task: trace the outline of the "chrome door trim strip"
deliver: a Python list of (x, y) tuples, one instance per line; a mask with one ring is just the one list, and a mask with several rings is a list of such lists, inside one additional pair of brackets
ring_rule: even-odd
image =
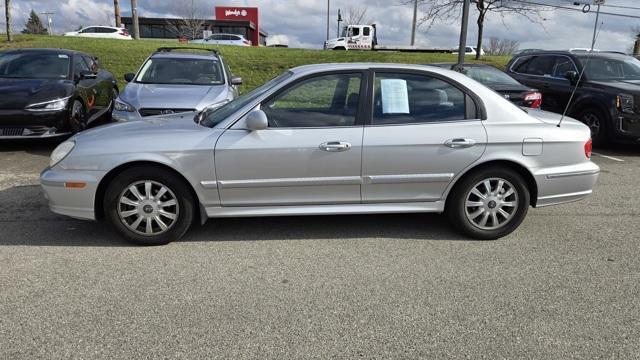
[(301, 186), (315, 186), (338, 185), (362, 185), (362, 178), (358, 176), (345, 176), (343, 177), (321, 177), (299, 178), (262, 179), (238, 180), (225, 180), (217, 181), (218, 186), (222, 189), (241, 188), (272, 187)]
[(548, 179), (552, 179), (570, 177), (579, 176), (594, 175), (599, 174), (600, 170), (589, 170), (587, 171), (582, 171), (574, 172), (562, 173), (550, 174), (546, 175), (547, 180)]
[(210, 181), (201, 181), (200, 183), (202, 187), (209, 189), (214, 189), (218, 187), (217, 181), (213, 180), (208, 180)]
[(414, 174), (392, 175), (378, 175), (364, 176), (365, 183), (370, 184), (390, 184), (413, 183), (421, 183), (444, 182), (450, 182), (454, 175), (453, 173), (445, 173), (441, 174)]

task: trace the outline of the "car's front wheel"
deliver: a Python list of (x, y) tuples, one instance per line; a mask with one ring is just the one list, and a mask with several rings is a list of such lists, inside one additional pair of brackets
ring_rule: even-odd
[(68, 125), (71, 132), (75, 134), (82, 131), (86, 129), (87, 125), (86, 116), (86, 111), (81, 101), (75, 100), (73, 102), (70, 110), (69, 123)]
[(477, 239), (485, 240), (496, 239), (507, 235), (515, 230), (525, 218), (530, 202), (530, 195), (526, 183), (518, 173), (508, 168), (489, 167), (476, 171), (462, 178), (449, 195), (445, 211), (450, 221), (455, 228), (467, 236)]
[(104, 202), (104, 212), (108, 220), (121, 235), (131, 242), (142, 245), (162, 245), (181, 238), (189, 228), (192, 223), (194, 215), (195, 201), (187, 184), (178, 176), (170, 171), (158, 167), (148, 166), (141, 166), (128, 169), (115, 177), (106, 190)]

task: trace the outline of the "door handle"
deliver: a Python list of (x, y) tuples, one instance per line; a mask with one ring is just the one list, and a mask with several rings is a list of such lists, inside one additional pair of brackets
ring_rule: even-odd
[(466, 148), (474, 146), (476, 143), (476, 141), (472, 139), (464, 138), (453, 138), (455, 139), (450, 139), (445, 141), (444, 145), (451, 148)]
[(338, 152), (345, 151), (351, 148), (351, 144), (347, 142), (337, 141), (328, 141), (330, 142), (325, 142), (319, 145), (320, 150), (330, 152)]

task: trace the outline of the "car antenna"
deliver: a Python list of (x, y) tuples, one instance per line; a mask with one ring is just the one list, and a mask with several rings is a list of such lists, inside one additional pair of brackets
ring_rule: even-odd
[[(595, 50), (594, 51), (595, 44), (599, 35), (602, 26), (599, 26), (596, 34), (593, 40), (592, 46), (588, 54), (587, 58), (583, 67), (579, 74), (578, 78), (575, 84), (569, 99), (560, 119), (556, 127), (560, 127), (569, 108), (574, 97), (581, 80), (582, 80), (585, 71), (588, 65)], [(604, 23), (601, 21), (601, 25)]]

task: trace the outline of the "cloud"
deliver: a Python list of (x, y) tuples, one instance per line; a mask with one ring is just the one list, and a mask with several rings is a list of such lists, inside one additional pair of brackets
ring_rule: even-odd
[[(595, 17), (593, 11), (587, 14), (577, 11), (556, 10), (544, 13), (542, 23), (534, 23), (521, 16), (506, 14), (503, 18), (498, 14), (488, 14), (485, 27), (485, 40), (491, 37), (507, 38), (520, 41), (522, 48), (566, 49), (572, 47), (590, 47)], [(289, 36), (291, 46), (320, 48), (326, 37), (326, 0), (230, 0), (224, 1), (194, 0), (203, 10), (203, 17), (214, 18), (214, 5), (247, 6), (260, 7), (261, 28), (271, 34), (283, 34)], [(53, 24), (56, 33), (73, 30), (81, 25), (98, 25), (113, 24), (113, 0), (13, 0), (14, 31), (21, 31), (31, 9), (37, 12), (54, 11)], [(377, 22), (379, 31), (378, 39), (381, 44), (406, 45), (410, 42), (412, 6), (402, 4), (403, 0), (331, 0), (330, 36), (335, 37), (337, 28), (335, 20), (338, 7), (345, 13), (349, 7), (367, 6), (367, 14), (365, 18)], [(636, 19), (604, 15), (596, 47), (603, 49), (625, 51), (632, 47), (631, 27), (638, 23)], [(436, 22), (432, 27), (420, 26), (416, 38), (418, 45), (436, 47), (452, 47), (458, 44), (460, 21)], [(140, 16), (156, 17), (173, 16), (180, 13), (179, 0), (138, 0)], [(474, 18), (476, 13), (472, 11), (469, 29), (468, 42), (474, 45), (477, 32)], [(640, 10), (631, 10), (604, 6), (603, 11), (640, 15)], [(637, 0), (609, 0), (608, 5), (640, 6)], [(556, 4), (579, 9), (566, 0), (537, 0), (552, 4)], [(130, 0), (121, 0), (122, 14), (126, 16), (130, 15)]]

